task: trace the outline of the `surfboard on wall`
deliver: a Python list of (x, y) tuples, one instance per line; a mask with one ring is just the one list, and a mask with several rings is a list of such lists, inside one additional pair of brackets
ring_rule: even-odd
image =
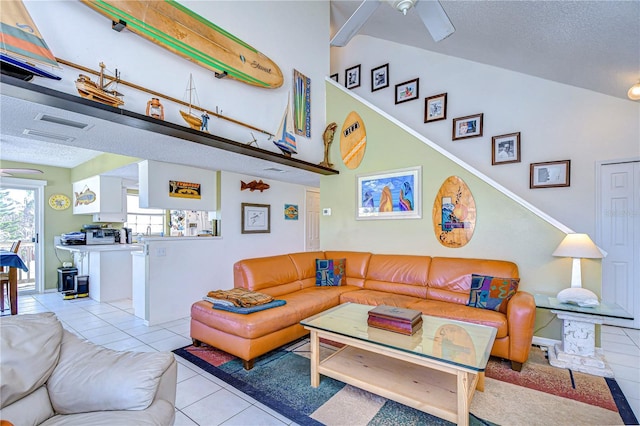
[(456, 176), (451, 176), (444, 181), (435, 198), (432, 216), (435, 235), (439, 242), (446, 247), (455, 248), (459, 248), (465, 246), (471, 239), (474, 232), (476, 221), (476, 207), (474, 198), (469, 188), (463, 180)]
[(354, 169), (358, 167), (363, 159), (366, 147), (366, 130), (362, 119), (357, 112), (353, 111), (348, 114), (342, 128), (340, 138), (340, 145), (341, 157), (345, 165), (350, 169)]
[(228, 77), (247, 84), (264, 88), (279, 88), (283, 83), (283, 76), (279, 67), (271, 60), (253, 47), (187, 8), (173, 0), (156, 1), (96, 0), (80, 0), (86, 5), (115, 22), (124, 22), (129, 30), (180, 56), (215, 72), (217, 77)]

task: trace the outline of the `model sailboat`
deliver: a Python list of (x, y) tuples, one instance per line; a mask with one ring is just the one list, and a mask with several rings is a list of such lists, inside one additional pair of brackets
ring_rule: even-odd
[(22, 1), (2, 1), (2, 13), (0, 19), (0, 62), (2, 74), (8, 75), (28, 81), (37, 76), (58, 80), (62, 78), (34, 65), (37, 64), (59, 68), (58, 64), (32, 19)]
[(297, 154), (297, 146), (294, 134), (292, 115), (290, 105), (289, 94), (288, 96), (287, 105), (281, 122), (275, 137), (281, 138), (273, 143), (282, 151), (285, 156), (289, 157), (293, 154)]
[(198, 130), (202, 129), (202, 119), (191, 110), (195, 109), (193, 107), (194, 97), (197, 102), (197, 95), (193, 81), (192, 75), (190, 74), (189, 82), (187, 90), (188, 94), (188, 111), (181, 110), (179, 111), (182, 117), (192, 129)]

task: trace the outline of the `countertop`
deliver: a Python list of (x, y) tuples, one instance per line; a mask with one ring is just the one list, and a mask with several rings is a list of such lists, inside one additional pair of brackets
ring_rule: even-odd
[(119, 251), (143, 251), (143, 244), (103, 244), (101, 245), (56, 245), (56, 249), (66, 250), (72, 252), (96, 252)]

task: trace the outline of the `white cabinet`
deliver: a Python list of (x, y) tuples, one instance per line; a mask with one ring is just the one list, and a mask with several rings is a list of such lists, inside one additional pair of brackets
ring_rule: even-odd
[(73, 183), (73, 214), (94, 214), (94, 221), (101, 222), (126, 222), (126, 191), (122, 184), (122, 178), (107, 176), (96, 176)]

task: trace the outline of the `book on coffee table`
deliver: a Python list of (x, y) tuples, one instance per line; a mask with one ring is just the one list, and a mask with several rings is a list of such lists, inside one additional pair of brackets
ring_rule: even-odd
[(396, 332), (408, 335), (412, 335), (420, 329), (422, 325), (422, 313), (417, 310), (396, 307), (384, 305), (380, 305), (368, 311), (368, 318), (367, 322), (369, 326)]

